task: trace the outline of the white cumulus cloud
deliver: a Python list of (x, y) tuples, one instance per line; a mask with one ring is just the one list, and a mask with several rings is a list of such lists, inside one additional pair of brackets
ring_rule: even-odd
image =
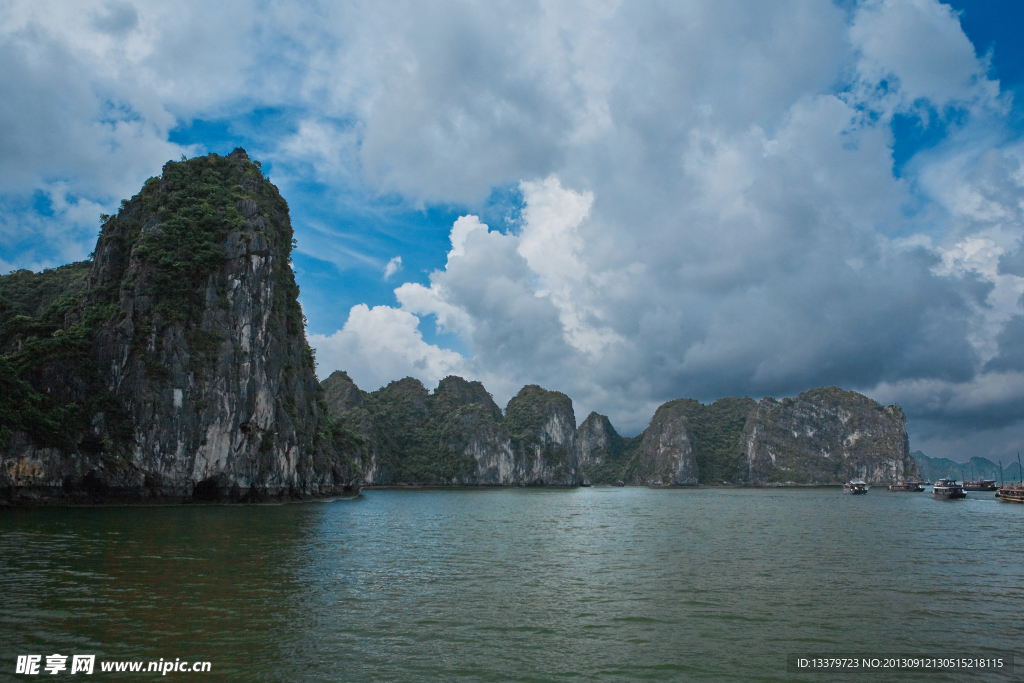
[(395, 256), (388, 261), (383, 271), (384, 280), (388, 279), (402, 268), (402, 260), (401, 256)]
[(316, 349), (319, 369), (326, 374), (336, 368), (346, 368), (356, 384), (368, 389), (376, 389), (394, 380), (409, 376), (414, 376), (429, 384), (435, 384), (446, 376), (465, 372), (465, 360), (457, 353), (425, 343), (418, 328), (420, 320), (411, 313), (385, 306), (368, 307), (362, 304), (352, 308), (344, 328), (331, 335), (309, 335), (310, 344)]

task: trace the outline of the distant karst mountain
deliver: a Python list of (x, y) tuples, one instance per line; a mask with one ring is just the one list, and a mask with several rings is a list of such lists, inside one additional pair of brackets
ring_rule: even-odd
[(812, 390), (790, 399), (723, 398), (707, 406), (688, 398), (662, 404), (643, 433), (633, 438), (619, 436), (606, 416), (591, 413), (577, 429), (571, 400), (563, 394), (528, 385), (510, 400), (503, 414), (481, 383), (448, 376), (432, 394), (417, 380), (408, 377), (374, 392), (362, 392), (345, 372), (337, 371), (322, 382), (330, 415), (338, 424), (359, 435), (365, 448), (359, 459), (365, 484), (576, 486), (580, 484), (620, 483), (637, 485), (756, 484), (771, 483), (836, 484), (857, 476), (872, 482), (888, 482), (919, 473), (909, 451), (905, 417), (898, 406), (885, 407), (861, 395), (832, 387)]
[(911, 453), (918, 466), (922, 478), (928, 481), (934, 481), (941, 478), (953, 477), (959, 480), (967, 480), (978, 477), (997, 481), (1020, 481), (1020, 469), (1016, 460), (1008, 460), (1002, 462), (1002, 472), (999, 464), (983, 457), (975, 456), (970, 457), (966, 462), (959, 462), (946, 458), (929, 457), (919, 450)]

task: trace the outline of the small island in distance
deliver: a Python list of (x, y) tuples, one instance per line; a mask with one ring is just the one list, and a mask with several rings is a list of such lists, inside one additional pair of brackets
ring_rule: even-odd
[(909, 450), (905, 416), (898, 405), (884, 406), (860, 394), (831, 386), (783, 399), (722, 398), (708, 405), (684, 397), (661, 405), (642, 434), (623, 438), (606, 417), (592, 412), (578, 427), (569, 396), (534, 385), (524, 387), (501, 411), (481, 383), (448, 376), (430, 393), (417, 379), (405, 378), (373, 392), (362, 392), (343, 371), (318, 382), (289, 261), (293, 235), (286, 201), (241, 148), (231, 153), (170, 162), (113, 216), (105, 216), (93, 259), (38, 273), (18, 271), (0, 278), (0, 504), (223, 501), (252, 502), (352, 495), (362, 486), (492, 486), (840, 484), (854, 477), (881, 484), (921, 474)]

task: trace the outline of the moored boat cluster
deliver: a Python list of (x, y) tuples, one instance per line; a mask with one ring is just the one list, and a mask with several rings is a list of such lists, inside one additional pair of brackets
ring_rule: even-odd
[[(1024, 503), (1024, 479), (1016, 484), (1012, 482), (996, 486), (996, 480), (989, 480), (979, 476), (960, 484), (955, 477), (940, 478), (932, 486), (932, 492), (935, 499), (948, 500), (966, 499), (968, 491), (996, 491), (995, 496), (1002, 501)], [(925, 492), (925, 486), (931, 483), (913, 479), (898, 481), (888, 485), (888, 490), (892, 492)], [(869, 486), (861, 480), (850, 480), (844, 487), (844, 492), (854, 494), (866, 494)], [(1018, 453), (1018, 464), (1020, 464), (1020, 457)], [(1000, 462), (1000, 472), (1002, 467)]]

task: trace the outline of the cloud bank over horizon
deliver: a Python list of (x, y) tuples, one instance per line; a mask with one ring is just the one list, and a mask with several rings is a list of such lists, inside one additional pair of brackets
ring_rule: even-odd
[(42, 2), (0, 9), (0, 53), (11, 67), (0, 78), (0, 209), (0, 269), (46, 267), (82, 257), (92, 249), (98, 213), (131, 194), (169, 158), (202, 153), (216, 144), (243, 142), (265, 162), (291, 205), (300, 245), (296, 263), (321, 377), (342, 368), (365, 390), (411, 374), (431, 388), (449, 373), (483, 381), (501, 405), (526, 383), (568, 393), (581, 420), (591, 409), (608, 415), (623, 434), (641, 431), (659, 403), (679, 397), (788, 396), (815, 386), (838, 385), (902, 407), (909, 417), (913, 447), (941, 457), (1000, 456), (1024, 447), (1024, 149), (1013, 89), (995, 78), (992, 61), (1004, 47), (972, 44), (952, 7), (930, 0), (839, 2), (531, 3), (267, 3), (254, 13), (241, 3), (165, 5), (145, 2)]

